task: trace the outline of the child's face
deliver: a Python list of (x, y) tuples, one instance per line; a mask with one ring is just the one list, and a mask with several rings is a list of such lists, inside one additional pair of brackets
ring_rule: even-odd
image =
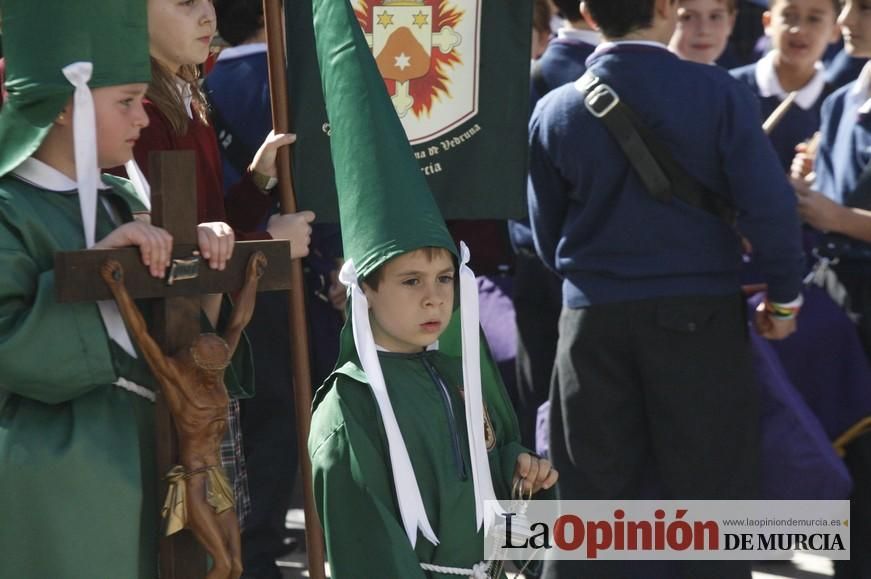
[(448, 325), (453, 310), (455, 268), (451, 255), (446, 251), (436, 253), (431, 261), (423, 251), (414, 251), (399, 256), (382, 265), (383, 273), (377, 292), (364, 284), (363, 288), (370, 305), (370, 318), (375, 344), (394, 352), (407, 353), (418, 352), (435, 342)]
[(871, 57), (871, 0), (846, 0), (838, 20), (844, 38), (846, 51), (852, 56), (866, 58)]
[(142, 105), (148, 84), (138, 83), (97, 88), (92, 91), (94, 101), (96, 122), (98, 163), (101, 168), (110, 168), (124, 164), (133, 157), (133, 149), (142, 128), (148, 125), (148, 117)]
[(766, 34), (771, 38), (773, 48), (778, 51), (779, 62), (796, 68), (811, 70), (824, 53), (829, 43), (836, 41), (838, 37), (835, 9), (831, 0), (778, 0), (771, 9), (762, 16)]
[(212, 0), (148, 0), (149, 53), (174, 73), (183, 65), (197, 65), (205, 62), (209, 54), (209, 48), (216, 29), (216, 17)]
[(735, 22), (735, 14), (729, 11), (727, 3), (723, 0), (681, 0), (678, 12), (678, 24), (669, 47), (683, 59), (711, 65), (724, 51)]

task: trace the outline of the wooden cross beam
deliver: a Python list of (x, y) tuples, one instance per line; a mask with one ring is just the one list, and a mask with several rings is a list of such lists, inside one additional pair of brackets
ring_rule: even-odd
[[(112, 294), (101, 278), (98, 270), (109, 257), (121, 263), (128, 292), (134, 299), (158, 298), (151, 332), (168, 357), (188, 347), (201, 332), (200, 294), (235, 292), (242, 287), (249, 258), (256, 251), (262, 251), (269, 262), (257, 290), (287, 290), (290, 286), (290, 247), (287, 241), (238, 242), (224, 272), (212, 270), (193, 253), (197, 250), (197, 209), (194, 156), (193, 151), (152, 152), (149, 169), (152, 191), (152, 224), (165, 228), (173, 237), (173, 266), (167, 270), (167, 279), (153, 278), (142, 264), (138, 249), (92, 250), (57, 253), (55, 259), (58, 302), (79, 302), (112, 299)], [(188, 530), (160, 539), (160, 579), (201, 579), (206, 574), (206, 555)], [(167, 488), (164, 476), (173, 465), (178, 464), (178, 450), (174, 427), (165, 402), (158, 391), (156, 406), (156, 430), (158, 489), (158, 501), (161, 505)]]

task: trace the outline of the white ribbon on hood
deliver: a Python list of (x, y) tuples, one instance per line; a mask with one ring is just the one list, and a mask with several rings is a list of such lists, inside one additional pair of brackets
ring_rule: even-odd
[(496, 505), (496, 500), (485, 442), (484, 411), (480, 358), (480, 329), (478, 288), (475, 274), (468, 266), (470, 259), (470, 252), (465, 242), (460, 242), (460, 300), (462, 363), (465, 398), (465, 410), (475, 496), (477, 528), (489, 529), (494, 522), (496, 515), (502, 515), (501, 510)]
[[(100, 181), (100, 171), (97, 158), (95, 105), (88, 85), (94, 66), (89, 62), (77, 62), (64, 67), (61, 72), (74, 87), (73, 106), (73, 132), (77, 185), (86, 247), (91, 248), (95, 244), (95, 240), (98, 194), (98, 185)], [(116, 304), (109, 299), (97, 303), (105, 327), (109, 336), (131, 356), (136, 358), (136, 353)]]

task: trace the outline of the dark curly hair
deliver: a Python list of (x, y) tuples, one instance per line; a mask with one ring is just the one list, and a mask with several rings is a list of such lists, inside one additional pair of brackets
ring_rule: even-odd
[(610, 38), (619, 38), (635, 31), (650, 27), (653, 22), (655, 0), (584, 0), (587, 8), (603, 34)]
[(218, 31), (221, 37), (229, 44), (235, 46), (241, 44), (253, 36), (263, 25), (263, 13), (262, 0), (214, 0)]

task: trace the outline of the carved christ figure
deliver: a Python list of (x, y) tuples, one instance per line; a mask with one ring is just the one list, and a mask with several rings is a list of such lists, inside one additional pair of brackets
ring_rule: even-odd
[(207, 332), (198, 336), (188, 349), (183, 349), (173, 356), (166, 356), (148, 333), (144, 319), (126, 289), (121, 264), (114, 260), (106, 260), (100, 274), (111, 290), (126, 324), (160, 385), (178, 434), (180, 465), (172, 468), (167, 476), (170, 485), (163, 511), (167, 535), (189, 527), (214, 561), (206, 579), (238, 579), (242, 571), (240, 539), (232, 491), (220, 462), (220, 443), (227, 427), (229, 397), (224, 382), (224, 372), (253, 313), (258, 281), (266, 268), (266, 259), (261, 251), (251, 255), (246, 271), (245, 281), (223, 336)]

